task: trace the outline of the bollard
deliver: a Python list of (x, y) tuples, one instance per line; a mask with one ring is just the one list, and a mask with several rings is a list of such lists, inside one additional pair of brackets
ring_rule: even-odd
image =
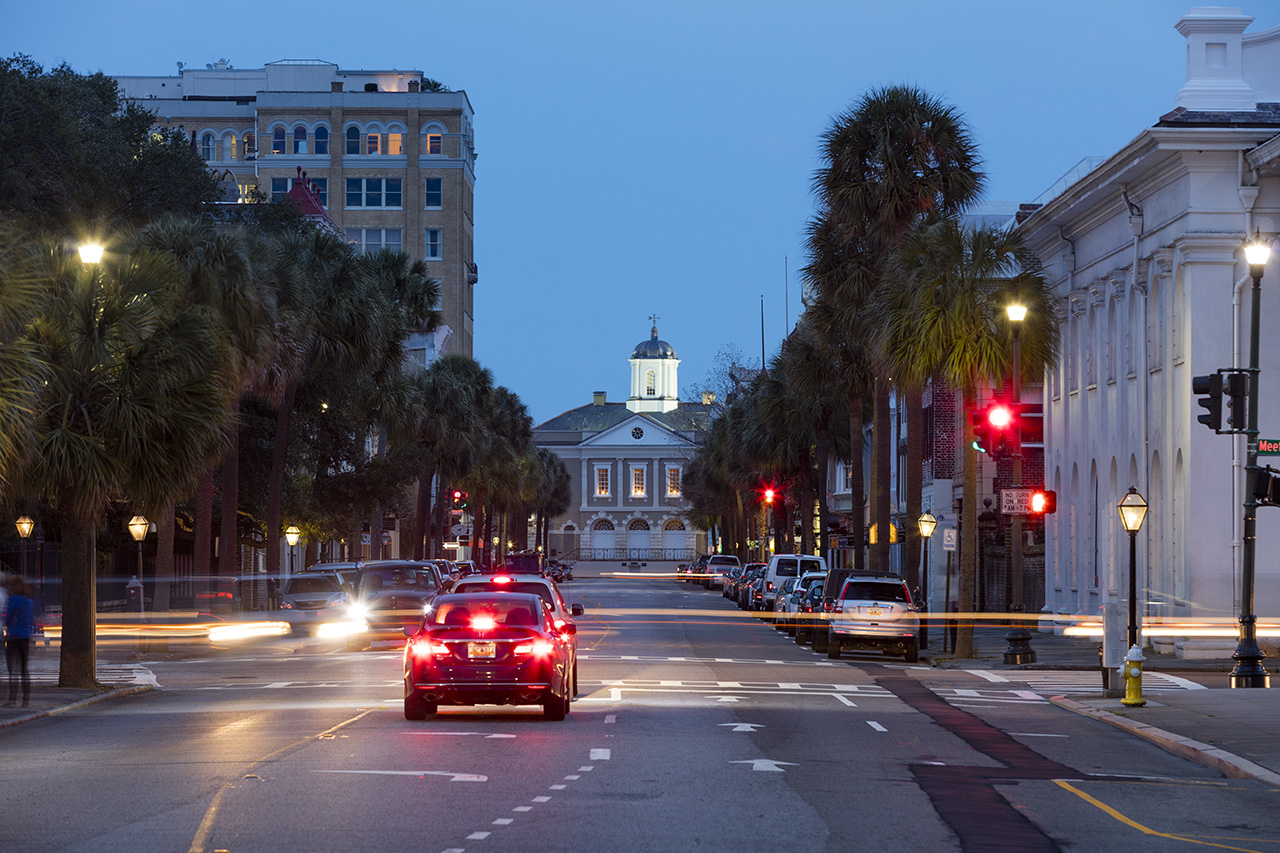
[(1125, 695), (1121, 703), (1126, 706), (1144, 706), (1146, 702), (1142, 695), (1142, 665), (1145, 659), (1138, 646), (1134, 645), (1129, 649), (1123, 668), (1123, 673), (1125, 681)]

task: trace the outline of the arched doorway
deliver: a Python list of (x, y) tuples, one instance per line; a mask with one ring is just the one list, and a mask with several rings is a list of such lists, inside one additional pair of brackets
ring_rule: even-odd
[(611, 550), (615, 547), (615, 529), (612, 521), (605, 519), (598, 519), (591, 526), (591, 547), (593, 559), (607, 559)]
[[(647, 521), (643, 519), (634, 519), (627, 525), (626, 538), (626, 547), (629, 552), (634, 552), (648, 549), (652, 547), (650, 527)], [(647, 555), (637, 555), (633, 553), (632, 557), (644, 559)]]
[(679, 519), (672, 518), (666, 521), (663, 526), (662, 533), (662, 545), (665, 559), (685, 559), (685, 552), (688, 548), (686, 529), (684, 523)]

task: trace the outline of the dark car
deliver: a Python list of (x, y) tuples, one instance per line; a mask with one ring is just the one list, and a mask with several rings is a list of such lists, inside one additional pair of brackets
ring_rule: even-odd
[(367, 648), (373, 640), (402, 639), (405, 627), (415, 626), (419, 623), (432, 599), (443, 591), (444, 581), (437, 566), (428, 561), (394, 560), (368, 561), (361, 570), (356, 583), (354, 598), (350, 613), (353, 620), (362, 620), (367, 626), (367, 630), (349, 635), (348, 648), (353, 651)]
[(571, 622), (558, 625), (548, 605), (535, 593), (449, 593), (437, 597), (417, 629), (404, 629), (409, 638), (403, 654), (404, 686), (404, 716), (410, 720), (421, 720), (437, 712), (438, 706), (491, 704), (510, 705), (540, 704), (549, 720), (563, 720), (569, 712), (572, 697), (573, 667), (571, 645), (577, 627)]
[(823, 581), (817, 581), (803, 594), (796, 617), (795, 634), (796, 643), (802, 645), (810, 643), (817, 630), (825, 630), (825, 622), (822, 618), (823, 608), (822, 604), (824, 587)]
[(740, 608), (746, 610), (754, 609), (752, 605), (754, 601), (753, 582), (762, 579), (765, 567), (762, 563), (755, 568), (747, 567), (737, 588), (737, 603)]

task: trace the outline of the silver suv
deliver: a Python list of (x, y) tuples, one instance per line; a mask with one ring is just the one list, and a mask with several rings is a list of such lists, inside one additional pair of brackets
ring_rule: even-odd
[(704, 570), (705, 576), (701, 582), (705, 589), (723, 589), (725, 581), (725, 575), (729, 569), (741, 566), (738, 556), (717, 554), (709, 557)]
[(845, 580), (840, 592), (834, 599), (828, 627), (827, 656), (836, 660), (844, 649), (877, 649), (904, 656), (908, 663), (918, 662), (920, 629), (918, 613), (905, 581), (899, 576), (874, 573), (853, 573)]

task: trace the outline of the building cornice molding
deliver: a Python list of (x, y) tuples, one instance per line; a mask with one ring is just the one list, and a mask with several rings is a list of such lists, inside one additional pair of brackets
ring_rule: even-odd
[(1244, 239), (1242, 234), (1204, 233), (1189, 232), (1179, 235), (1174, 241), (1174, 246), (1182, 257), (1183, 264), (1235, 264)]

